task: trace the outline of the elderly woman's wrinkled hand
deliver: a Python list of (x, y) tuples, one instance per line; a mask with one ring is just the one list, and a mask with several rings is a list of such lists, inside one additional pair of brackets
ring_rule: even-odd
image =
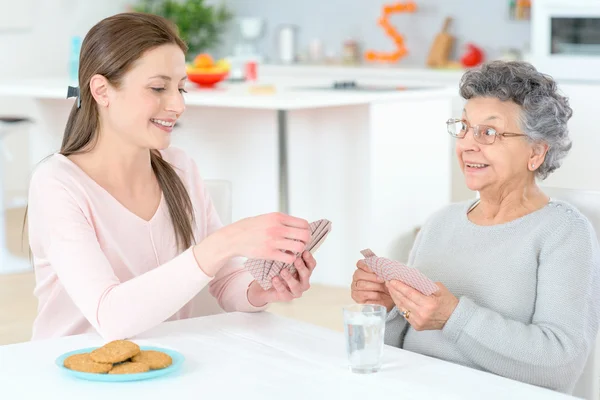
[(394, 302), (391, 297), (383, 280), (377, 277), (377, 276), (368, 266), (361, 260), (356, 263), (357, 268), (353, 276), (351, 287), (351, 298), (360, 304), (376, 304), (385, 306), (389, 312), (394, 307)]
[(437, 292), (429, 296), (427, 296), (407, 285), (397, 280), (393, 280), (385, 283), (398, 310), (416, 331), (429, 330), (438, 330), (442, 329), (458, 304), (459, 300), (442, 284), (438, 282), (435, 284), (440, 288)]

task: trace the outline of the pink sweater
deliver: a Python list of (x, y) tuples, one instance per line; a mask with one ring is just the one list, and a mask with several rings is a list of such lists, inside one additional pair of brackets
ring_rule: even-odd
[[(181, 253), (177, 250), (173, 226), (163, 197), (156, 213), (150, 221), (145, 221), (128, 210), (69, 159), (56, 153), (38, 166), (30, 183), (28, 227), (37, 283), (34, 292), (39, 301), (38, 314), (33, 327), (33, 340), (97, 331), (106, 340), (132, 337), (164, 321), (198, 316), (203, 307), (197, 295), (208, 283), (210, 292), (225, 311), (259, 311), (263, 309), (252, 306), (247, 299), (247, 288), (254, 278), (243, 268), (241, 259), (232, 259), (212, 279), (199, 268), (191, 248)], [(194, 208), (196, 218), (195, 235), (197, 243), (222, 226), (194, 162), (180, 149), (170, 148), (162, 152), (164, 158), (174, 166), (187, 188)]]

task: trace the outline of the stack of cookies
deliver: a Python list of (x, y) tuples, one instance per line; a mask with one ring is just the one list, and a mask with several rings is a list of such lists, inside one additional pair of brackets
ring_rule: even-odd
[(167, 354), (159, 351), (149, 350), (141, 350), (139, 346), (131, 341), (123, 340), (115, 340), (89, 353), (76, 354), (68, 357), (64, 360), (64, 366), (69, 369), (80, 372), (106, 374), (130, 374), (147, 372), (151, 370), (157, 370), (165, 368), (172, 364), (172, 358)]

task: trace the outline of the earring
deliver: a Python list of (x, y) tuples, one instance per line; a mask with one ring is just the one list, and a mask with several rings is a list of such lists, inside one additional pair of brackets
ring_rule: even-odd
[(535, 164), (531, 164), (531, 168), (535, 168)]

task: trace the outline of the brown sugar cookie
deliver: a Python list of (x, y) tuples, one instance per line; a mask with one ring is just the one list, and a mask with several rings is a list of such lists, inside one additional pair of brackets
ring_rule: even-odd
[(98, 363), (92, 360), (89, 353), (82, 353), (69, 356), (64, 361), (63, 365), (67, 368), (75, 371), (91, 373), (100, 373), (102, 374), (107, 373), (113, 368), (113, 364), (103, 363)]
[(118, 364), (113, 367), (109, 373), (110, 374), (130, 374), (148, 372), (150, 369), (148, 365), (143, 363), (135, 362), (123, 362), (125, 363)]
[(149, 350), (142, 350), (141, 352), (132, 358), (132, 361), (147, 364), (151, 370), (156, 370), (166, 368), (172, 364), (172, 358), (167, 354), (159, 351)]
[(124, 340), (116, 340), (106, 344), (103, 346), (91, 352), (90, 355), (93, 361), (101, 363), (109, 363), (113, 364), (125, 361), (136, 355), (141, 351), (138, 345), (130, 341)]

